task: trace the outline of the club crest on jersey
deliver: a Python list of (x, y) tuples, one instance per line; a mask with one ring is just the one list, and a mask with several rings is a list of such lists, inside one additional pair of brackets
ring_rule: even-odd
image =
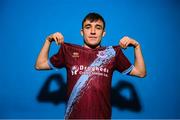
[(79, 53), (77, 52), (73, 52), (72, 55), (73, 58), (78, 58), (79, 57)]
[(71, 71), (72, 75), (77, 75), (78, 70), (79, 72), (79, 67), (77, 65), (73, 65), (75, 66), (72, 66)]
[(97, 55), (98, 57), (103, 59), (107, 57), (107, 55), (105, 51), (99, 51)]

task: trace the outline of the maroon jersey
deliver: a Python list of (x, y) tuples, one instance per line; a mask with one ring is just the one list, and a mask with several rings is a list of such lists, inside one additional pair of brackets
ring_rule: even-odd
[(86, 118), (90, 119), (111, 118), (111, 107), (110, 98), (111, 82), (113, 71), (117, 70), (124, 74), (128, 73), (132, 70), (133, 66), (124, 55), (119, 46), (100, 47), (96, 49), (90, 49), (76, 45), (71, 44), (67, 43), (63, 43), (61, 47), (57, 54), (53, 55), (48, 62), (51, 68), (59, 68), (66, 67), (67, 71), (67, 90), (68, 102), (65, 115), (65, 118)]

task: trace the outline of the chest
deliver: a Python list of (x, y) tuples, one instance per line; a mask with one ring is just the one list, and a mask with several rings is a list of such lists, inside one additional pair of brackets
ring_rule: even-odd
[(115, 63), (115, 56), (110, 56), (112, 57), (107, 56), (107, 54), (105, 52), (101, 51), (84, 51), (86, 50), (82, 51), (77, 49), (78, 50), (74, 49), (70, 49), (69, 52), (66, 52), (66, 57), (65, 59), (66, 63), (66, 67), (67, 69), (72, 71), (72, 69), (78, 69), (82, 71), (88, 70), (89, 69), (91, 71), (99, 70), (102, 71), (109, 71), (113, 70)]

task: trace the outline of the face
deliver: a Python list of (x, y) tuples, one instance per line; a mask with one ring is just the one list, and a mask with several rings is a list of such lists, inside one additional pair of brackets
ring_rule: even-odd
[(101, 20), (99, 20), (91, 22), (88, 20), (86, 20), (83, 25), (83, 29), (81, 30), (81, 34), (84, 38), (84, 46), (90, 48), (96, 48), (100, 46), (100, 43), (102, 38), (105, 34), (103, 23)]

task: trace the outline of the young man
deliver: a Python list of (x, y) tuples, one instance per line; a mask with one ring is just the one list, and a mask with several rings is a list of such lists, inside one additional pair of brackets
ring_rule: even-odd
[[(104, 37), (105, 33), (105, 22), (103, 18), (99, 14), (95, 13), (89, 13), (84, 19), (82, 23), (81, 35), (82, 35), (84, 39), (84, 43), (83, 47), (67, 43), (64, 43), (64, 39), (62, 34), (58, 32), (51, 35), (47, 37), (38, 57), (36, 63), (36, 69), (39, 70), (50, 69), (54, 68), (55, 69), (59, 68), (66, 67), (67, 71), (67, 92), (68, 102), (65, 115), (66, 119), (74, 118), (78, 118), (98, 119), (102, 118), (106, 119), (111, 118), (111, 111), (110, 96), (111, 82), (113, 71), (117, 70), (124, 74), (128, 74), (134, 76), (141, 77), (145, 77), (146, 73), (145, 66), (143, 58), (141, 51), (140, 44), (135, 40), (128, 37), (123, 37), (120, 41), (118, 46), (100, 47), (102, 37)], [(121, 50), (121, 48), (126, 48), (129, 46), (134, 46), (135, 60), (134, 66), (130, 63)], [(57, 54), (54, 55), (49, 59), (48, 55), (50, 47), (50, 44), (54, 41), (61, 46)]]

